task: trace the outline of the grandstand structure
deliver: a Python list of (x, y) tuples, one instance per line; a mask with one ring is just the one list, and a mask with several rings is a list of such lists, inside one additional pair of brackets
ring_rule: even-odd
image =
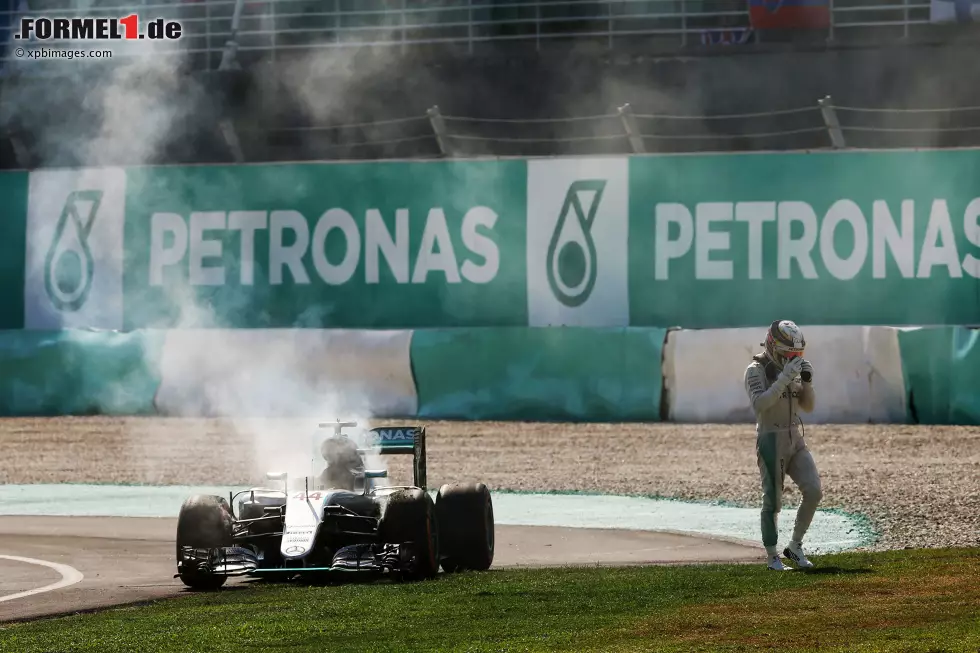
[[(300, 160), (534, 156), (846, 148), (958, 147), (980, 145), (980, 92), (970, 82), (980, 32), (971, 23), (970, 4), (945, 0), (0, 0), (0, 39), (4, 43), (0, 84), (0, 168), (99, 164), (186, 163)], [(110, 49), (112, 58), (95, 61), (29, 60), (15, 52), (53, 45), (12, 39), (21, 17), (123, 16), (134, 13), (145, 19), (160, 17), (181, 22), (183, 37), (175, 43), (89, 42), (56, 46)], [(102, 129), (122, 95), (141, 92), (171, 109), (172, 121), (153, 161), (140, 158), (140, 153), (79, 151), (53, 144)], [(114, 96), (93, 101), (111, 83)]]

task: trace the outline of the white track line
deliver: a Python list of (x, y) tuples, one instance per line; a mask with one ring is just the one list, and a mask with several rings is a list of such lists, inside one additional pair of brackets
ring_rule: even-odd
[(82, 581), (84, 577), (82, 573), (71, 566), (30, 558), (6, 555), (0, 554), (0, 559), (4, 559), (19, 562), (47, 567), (55, 570), (62, 576), (61, 580), (52, 584), (43, 587), (25, 591), (0, 597), (0, 602), (8, 601), (34, 595), (67, 587)]

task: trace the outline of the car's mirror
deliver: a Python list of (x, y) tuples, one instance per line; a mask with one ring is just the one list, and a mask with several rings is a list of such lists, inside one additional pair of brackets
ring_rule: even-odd
[(283, 481), (286, 479), (287, 474), (284, 472), (269, 472), (265, 475), (268, 480)]
[(388, 478), (387, 470), (365, 470), (364, 475), (365, 478)]

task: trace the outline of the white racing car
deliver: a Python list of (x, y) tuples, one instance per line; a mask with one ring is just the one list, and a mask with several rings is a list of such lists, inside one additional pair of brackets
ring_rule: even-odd
[[(185, 585), (195, 589), (212, 590), (221, 587), (229, 576), (270, 576), (290, 578), (295, 576), (355, 572), (415, 581), (436, 576), (440, 565), (446, 572), (489, 569), (494, 555), (494, 521), (491, 494), (483, 483), (442, 485), (434, 501), (426, 486), (425, 427), (382, 427), (361, 431), (360, 443), (344, 434), (342, 429), (358, 427), (353, 421), (321, 424), (314, 437), (312, 476), (290, 477), (283, 473), (268, 473), (268, 480), (281, 482), (280, 488), (257, 487), (224, 497), (198, 494), (185, 500), (179, 514), (176, 538), (177, 575)], [(366, 470), (363, 456), (372, 451), (381, 454), (413, 454), (413, 486), (376, 486), (374, 479), (387, 478), (386, 470)]]

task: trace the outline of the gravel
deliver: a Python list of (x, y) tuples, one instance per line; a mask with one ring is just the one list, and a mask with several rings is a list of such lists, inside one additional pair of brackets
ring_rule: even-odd
[[(468, 480), (481, 480), (493, 489), (578, 491), (646, 495), (698, 500), (723, 500), (753, 507), (761, 505), (761, 490), (755, 458), (753, 425), (496, 423), (492, 422), (434, 422), (428, 423), (429, 485)], [(9, 484), (36, 483), (241, 484), (261, 481), (264, 472), (282, 459), (282, 453), (308, 447), (311, 422), (295, 420), (234, 420), (90, 417), (90, 418), (0, 419), (0, 445), (5, 453), (0, 482)], [(837, 508), (866, 515), (880, 536), (872, 550), (918, 547), (975, 546), (980, 544), (980, 427), (889, 425), (809, 425), (805, 434), (823, 480), (824, 498), (820, 508)], [(393, 482), (408, 482), (411, 477), (410, 457), (395, 457), (388, 462)], [(800, 499), (794, 484), (787, 478), (785, 506), (795, 505)]]

